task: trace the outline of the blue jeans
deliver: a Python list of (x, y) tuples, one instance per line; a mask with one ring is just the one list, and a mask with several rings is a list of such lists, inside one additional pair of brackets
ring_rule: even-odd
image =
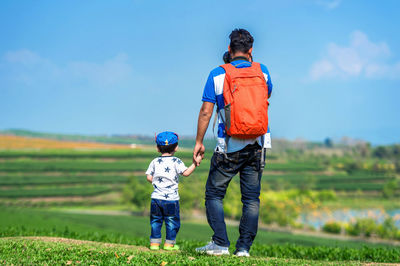
[(180, 228), (180, 218), (179, 201), (171, 201), (156, 199), (151, 199), (151, 205), (150, 218), (151, 230), (150, 243), (161, 243), (161, 229), (164, 220), (166, 229), (166, 239), (165, 243), (175, 244), (176, 236)]
[(241, 150), (236, 152), (226, 154), (218, 153), (214, 153), (211, 162), (208, 179), (206, 185), (205, 200), (207, 219), (210, 226), (214, 232), (212, 238), (215, 243), (220, 246), (229, 247), (230, 245), (226, 230), (226, 225), (224, 220), (223, 201), (227, 188), (232, 178), (239, 172), (240, 177), (241, 200), (243, 205), (241, 218), (239, 228), (240, 235), (236, 245), (236, 250), (249, 250), (257, 233), (258, 228), (259, 208), (259, 199), (261, 186), (260, 184), (265, 157), (261, 159), (261, 147), (257, 144), (253, 144), (247, 146)]

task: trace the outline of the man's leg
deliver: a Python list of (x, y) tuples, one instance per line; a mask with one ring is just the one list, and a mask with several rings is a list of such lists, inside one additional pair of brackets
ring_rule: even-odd
[(210, 171), (206, 185), (205, 200), (207, 219), (210, 226), (214, 232), (212, 239), (217, 246), (229, 247), (230, 243), (226, 231), (226, 225), (224, 220), (223, 199), (226, 193), (226, 190), (232, 178), (238, 171), (238, 167), (235, 153), (229, 154), (229, 158), (223, 154), (215, 153), (214, 154), (211, 160)]
[(249, 251), (255, 237), (257, 233), (258, 227), (259, 209), (260, 201), (259, 199), (261, 186), (260, 183), (263, 170), (261, 166), (261, 152), (259, 149), (255, 149), (248, 154), (248, 161), (243, 167), (240, 172), (240, 182), (243, 207), (242, 212), (242, 216), (240, 221), (239, 230), (240, 235), (236, 245), (236, 250), (239, 251), (244, 250)]

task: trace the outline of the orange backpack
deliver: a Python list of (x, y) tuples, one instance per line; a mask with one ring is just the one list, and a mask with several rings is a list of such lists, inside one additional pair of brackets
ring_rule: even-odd
[(225, 118), (225, 125), (226, 133), (230, 136), (245, 139), (255, 138), (265, 134), (268, 129), (268, 87), (263, 73), (260, 64), (253, 62), (251, 67), (241, 68), (237, 68), (230, 63), (222, 65), (226, 72), (223, 89)]

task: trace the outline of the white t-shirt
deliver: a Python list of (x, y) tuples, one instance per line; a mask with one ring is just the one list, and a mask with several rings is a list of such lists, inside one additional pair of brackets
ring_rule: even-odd
[(152, 175), (153, 179), (152, 183), (154, 190), (151, 195), (151, 198), (155, 199), (168, 200), (179, 200), (178, 185), (179, 181), (179, 177), (187, 168), (183, 162), (183, 161), (176, 157), (172, 156), (161, 156), (154, 159), (150, 164), (146, 172), (146, 175)]

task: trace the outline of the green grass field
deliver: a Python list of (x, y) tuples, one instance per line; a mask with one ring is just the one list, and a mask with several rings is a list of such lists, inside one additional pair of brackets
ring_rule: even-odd
[[(0, 208), (1, 219), (0, 224), (0, 237), (31, 236), (45, 236), (58, 237), (142, 246), (147, 247), (150, 230), (148, 217), (118, 216), (74, 214), (60, 212), (26, 209)], [(257, 265), (269, 257), (289, 259), (294, 263), (326, 261), (349, 262), (355, 261), (364, 262), (400, 262), (400, 249), (392, 246), (380, 244), (368, 244), (352, 241), (343, 241), (284, 233), (260, 231), (252, 248), (251, 253), (255, 260), (264, 258)], [(178, 259), (183, 261), (189, 256), (206, 263), (211, 262), (209, 257), (197, 255), (194, 251), (195, 247), (205, 244), (210, 239), (211, 231), (208, 225), (192, 223), (183, 221), (177, 242), (182, 247), (183, 257)], [(39, 243), (26, 240), (15, 241), (8, 239), (1, 239), (4, 245), (1, 245), (0, 258), (7, 258), (7, 262), (15, 262), (22, 259), (14, 250), (23, 248), (32, 254), (31, 261), (50, 259), (52, 252), (45, 252), (48, 248), (57, 250), (57, 244)], [(77, 247), (70, 255), (60, 256), (57, 260), (75, 260), (74, 254), (88, 249), (84, 246)], [(233, 242), (238, 236), (237, 227), (228, 226), (228, 235)], [(150, 254), (138, 254), (140, 260), (147, 259)], [(227, 262), (235, 262), (236, 258), (229, 257)], [(230, 251), (234, 250), (234, 243), (232, 243)], [(168, 261), (175, 261), (172, 257), (168, 257)], [(101, 258), (107, 261), (112, 258)], [(41, 250), (35, 253), (31, 250)], [(28, 244), (31, 248), (25, 248)], [(111, 250), (103, 250), (107, 253)], [(156, 261), (150, 261), (150, 263), (156, 263)], [(92, 258), (87, 256), (87, 260)]]
[[(115, 244), (105, 244), (96, 242), (82, 241), (75, 241), (71, 239), (49, 238), (9, 238), (7, 239), (0, 239), (0, 263), (13, 265), (36, 264), (48, 264), (53, 265), (57, 264), (72, 265), (80, 264), (89, 265), (111, 265), (122, 264), (145, 265), (165, 265), (169, 264), (188, 265), (241, 265), (245, 264), (252, 265), (339, 265), (339, 262), (314, 261), (303, 259), (269, 258), (256, 257), (246, 258), (239, 258), (232, 256), (214, 257), (203, 255), (195, 255), (185, 251), (175, 252), (162, 252), (164, 251), (153, 252), (141, 247)], [(346, 265), (362, 265), (358, 262), (346, 262)]]
[[(143, 177), (151, 159), (158, 155), (155, 151), (147, 150), (121, 150), (99, 151), (76, 151), (72, 150), (8, 151), (2, 150), (0, 154), (0, 186), (25, 186), (61, 184), (95, 184), (128, 183), (127, 175), (136, 174)], [(320, 173), (326, 170), (324, 163), (307, 161), (303, 162), (289, 161), (284, 162), (268, 159), (262, 182), (272, 189), (283, 189), (303, 187), (306, 183), (310, 188), (318, 190), (329, 189), (340, 191), (360, 191), (382, 192), (385, 183), (393, 179), (394, 175), (387, 175), (377, 172), (360, 172), (332, 174), (326, 174)], [(210, 153), (206, 153), (206, 158), (192, 177), (205, 179), (208, 173)], [(176, 155), (183, 159), (186, 164), (191, 164), (191, 151), (181, 151)], [(3, 197), (10, 194), (4, 193)]]
[[(234, 257), (212, 258), (195, 254), (193, 249), (209, 241), (212, 233), (208, 225), (184, 221), (177, 241), (183, 249), (178, 253), (152, 253), (146, 248), (150, 231), (148, 217), (80, 214), (61, 211), (73, 208), (83, 210), (132, 210), (140, 214), (144, 210), (123, 200), (123, 192), (128, 184), (133, 188), (131, 197), (135, 192), (135, 186), (140, 185), (149, 188), (144, 175), (150, 161), (158, 154), (153, 150), (115, 150), (87, 151), (65, 150), (30, 150), (8, 151), (2, 150), (0, 156), (0, 238), (0, 264), (77, 264), (77, 261), (86, 264), (98, 264), (107, 265), (111, 263), (160, 264), (164, 262), (182, 264), (221, 264), (290, 265), (306, 264), (324, 265), (328, 262), (336, 265), (351, 264), (357, 265), (363, 262), (400, 262), (400, 248), (382, 244), (373, 244), (361, 241), (348, 241), (287, 233), (260, 230), (251, 251), (253, 258), (245, 261)], [(329, 207), (340, 208), (351, 206), (356, 208), (361, 206), (360, 201), (367, 200), (371, 206), (383, 205), (388, 208), (399, 205), (380, 196), (386, 182), (395, 179), (394, 175), (368, 171), (333, 171), (326, 163), (319, 160), (299, 161), (282, 158), (272, 157), (267, 159), (267, 164), (261, 185), (274, 191), (299, 188), (319, 190), (330, 189), (338, 192), (339, 200), (323, 203)], [(204, 186), (207, 176), (211, 154), (207, 153), (206, 158), (192, 176), (181, 180), (181, 197), (189, 201), (182, 202), (182, 214), (188, 214), (192, 208), (204, 212)], [(94, 241), (102, 243), (76, 243), (58, 241), (54, 242), (41, 239), (9, 238), (20, 236), (42, 236)], [(239, 191), (239, 180), (236, 176), (228, 191), (227, 201), (240, 204)], [(231, 252), (234, 248), (234, 242), (238, 235), (237, 227), (228, 226), (228, 234), (232, 241)], [(181, 151), (176, 154), (187, 164), (191, 164), (191, 151)], [(358, 203), (354, 204), (354, 197), (347, 193), (357, 193), (361, 191), (375, 197), (357, 196)], [(105, 247), (104, 242), (119, 244)], [(41, 207), (28, 209), (27, 206)]]

